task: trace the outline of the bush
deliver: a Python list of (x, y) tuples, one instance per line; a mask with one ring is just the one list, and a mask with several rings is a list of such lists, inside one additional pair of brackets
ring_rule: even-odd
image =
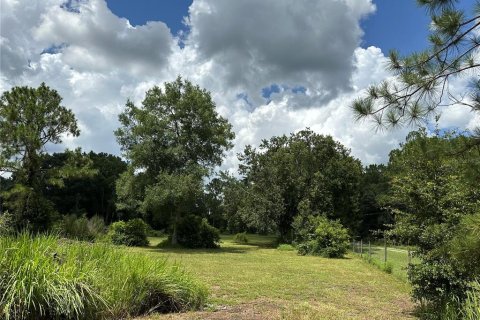
[(110, 239), (112, 243), (117, 245), (136, 246), (147, 246), (149, 243), (147, 238), (147, 234), (148, 226), (142, 219), (137, 218), (127, 221), (128, 222), (120, 221), (111, 224), (109, 228), (108, 238)]
[(61, 220), (56, 224), (55, 228), (58, 233), (64, 237), (72, 239), (87, 241), (92, 241), (98, 238), (104, 234), (106, 229), (105, 224), (102, 218), (98, 216), (95, 216), (88, 220), (85, 215), (78, 217), (73, 214), (69, 215), (63, 216)]
[(324, 216), (309, 216), (302, 222), (295, 221), (294, 226), (294, 230), (300, 240), (297, 244), (298, 253), (302, 255), (317, 255), (329, 258), (336, 258), (343, 257), (349, 247), (349, 238), (347, 229), (344, 228), (339, 221), (330, 220)]
[(280, 244), (277, 248), (277, 250), (284, 251), (294, 251), (295, 249), (295, 247), (293, 245), (289, 244)]
[(178, 244), (188, 248), (219, 248), (220, 236), (219, 230), (208, 224), (207, 220), (198, 216), (193, 215), (189, 215), (181, 219), (178, 225)]
[(476, 320), (480, 319), (480, 282), (477, 280), (469, 284), (470, 289), (466, 291), (465, 299), (460, 298), (457, 296), (453, 296), (451, 300), (447, 301), (442, 305), (438, 306), (430, 304), (424, 304), (420, 309), (418, 313), (421, 318), (427, 320), (444, 320)]
[(199, 284), (177, 266), (169, 265), (165, 260), (153, 259), (145, 255), (125, 251), (108, 245), (63, 241), (53, 236), (40, 235), (36, 237), (23, 233), (16, 237), (0, 237), (0, 293), (0, 319), (12, 320), (81, 319), (121, 319), (144, 314), (154, 311), (166, 312), (171, 311), (184, 311), (198, 308), (204, 304), (207, 294), (205, 287)]
[(234, 242), (240, 244), (247, 244), (248, 242), (248, 238), (246, 234), (246, 232), (241, 232), (243, 233), (239, 233), (235, 234), (235, 235), (233, 239)]
[(444, 306), (455, 297), (463, 298), (469, 287), (469, 283), (464, 274), (455, 262), (447, 260), (443, 257), (442, 258), (432, 257), (424, 257), (421, 264), (410, 264), (408, 268), (408, 276), (413, 288), (412, 293), (413, 297), (418, 301), (428, 301), (434, 308), (439, 309)]

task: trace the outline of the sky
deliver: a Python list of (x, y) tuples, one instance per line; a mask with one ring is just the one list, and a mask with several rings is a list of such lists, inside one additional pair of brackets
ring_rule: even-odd
[[(62, 145), (48, 147), (51, 152), (80, 146), (86, 151), (121, 153), (112, 132), (119, 126), (118, 117), (128, 99), (140, 104), (147, 90), (155, 85), (161, 85), (181, 75), (211, 92), (219, 113), (230, 121), (236, 134), (234, 149), (227, 153), (222, 169), (234, 171), (237, 164), (236, 156), (248, 143), (257, 147), (261, 140), (275, 135), (288, 134), (308, 127), (318, 133), (331, 135), (351, 150), (352, 154), (365, 164), (386, 162), (390, 151), (403, 141), (411, 127), (378, 133), (369, 122), (355, 122), (349, 107), (353, 100), (363, 94), (366, 88), (392, 76), (385, 70), (386, 56), (391, 49), (398, 49), (403, 55), (424, 49), (429, 29), (429, 17), (413, 0), (261, 0), (168, 0), (0, 0), (0, 93), (18, 85), (38, 86), (42, 82), (57, 90), (64, 97), (63, 104), (75, 112), (81, 131), (80, 138), (64, 137)], [(476, 121), (465, 107), (453, 107), (444, 111), (439, 124), (445, 127), (471, 128)], [(461, 7), (472, 8), (474, 0), (465, 0), (460, 2)], [(461, 88), (465, 83), (451, 84)]]

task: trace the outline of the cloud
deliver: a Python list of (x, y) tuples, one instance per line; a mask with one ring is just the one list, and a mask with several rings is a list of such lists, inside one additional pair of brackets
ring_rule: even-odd
[(190, 8), (188, 22), (191, 32), (186, 41), (186, 45), (194, 47), (202, 61), (212, 61), (217, 75), (225, 81), (228, 86), (247, 93), (255, 105), (262, 101), (261, 89), (276, 84), (291, 86), (301, 85), (308, 88), (325, 101), (334, 98), (340, 92), (351, 88), (350, 78), (354, 68), (352, 59), (354, 50), (358, 47), (362, 33), (358, 19), (374, 11), (374, 7), (369, 0), (348, 1), (336, 0), (326, 0), (322, 1), (308, 0), (303, 1), (273, 0), (258, 1), (252, 0), (241, 1), (195, 0)]
[[(146, 91), (154, 85), (173, 80), (181, 75), (211, 92), (219, 113), (231, 122), (236, 133), (235, 148), (228, 153), (222, 168), (234, 171), (237, 163), (236, 153), (241, 152), (246, 144), (256, 145), (274, 135), (288, 134), (308, 127), (319, 133), (331, 135), (352, 150), (352, 154), (366, 163), (385, 162), (389, 151), (403, 141), (409, 128), (394, 131), (376, 132), (370, 123), (355, 123), (349, 105), (368, 86), (389, 76), (385, 69), (386, 58), (379, 48), (358, 48), (362, 34), (358, 21), (375, 10), (370, 0), (289, 1), (285, 0), (243, 1), (194, 0), (187, 19), (190, 33), (184, 34), (182, 47), (163, 22), (150, 22), (145, 25), (132, 27), (126, 19), (115, 16), (102, 0), (80, 0), (67, 2), (56, 0), (29, 1), (1, 0), (1, 65), (0, 92), (17, 85), (37, 86), (43, 81), (60, 92), (64, 104), (75, 112), (82, 132), (79, 138), (65, 137), (63, 146), (49, 146), (50, 152), (80, 146), (85, 149), (120, 154), (113, 132), (119, 126), (117, 118), (128, 98), (140, 104)], [(453, 111), (442, 118), (449, 123), (460, 123), (465, 111)], [(266, 99), (261, 89), (276, 87)], [(471, 126), (472, 121), (462, 121), (462, 125)]]
[(75, 10), (69, 10), (63, 6), (52, 6), (43, 14), (41, 23), (33, 30), (34, 39), (48, 47), (54, 46), (63, 46), (63, 61), (74, 69), (82, 71), (107, 72), (114, 70), (128, 71), (135, 74), (149, 74), (160, 71), (167, 61), (175, 41), (172, 37), (169, 29), (164, 22), (149, 22), (145, 25), (132, 27), (127, 19), (116, 17), (108, 8), (104, 0), (77, 1)]

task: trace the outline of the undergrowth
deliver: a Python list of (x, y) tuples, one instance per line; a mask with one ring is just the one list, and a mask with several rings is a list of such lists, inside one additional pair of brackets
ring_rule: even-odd
[(156, 311), (161, 312), (180, 311), (200, 308), (205, 302), (207, 295), (206, 288), (177, 266), (168, 264), (166, 260), (152, 258), (140, 253), (134, 253), (105, 244), (96, 244), (65, 240), (61, 240), (54, 236), (46, 235), (33, 236), (25, 233), (19, 236), (0, 237), (0, 319), (12, 320), (49, 319), (116, 319), (144, 314)]

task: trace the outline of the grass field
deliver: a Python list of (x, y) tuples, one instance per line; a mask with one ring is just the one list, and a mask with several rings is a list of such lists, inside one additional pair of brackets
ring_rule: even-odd
[[(403, 281), (407, 281), (407, 267), (409, 262), (408, 255), (408, 247), (402, 248), (397, 246), (393, 247), (387, 247), (387, 261), (391, 268), (393, 275)], [(368, 250), (368, 244), (363, 249), (363, 258), (367, 259), (369, 257), (372, 259), (374, 264), (378, 266), (384, 266), (384, 247), (382, 246), (372, 245), (370, 248), (370, 255)], [(418, 258), (414, 257), (411, 259), (411, 263), (418, 263)], [(357, 252), (361, 249), (356, 246), (356, 252), (357, 256), (361, 255)]]
[(356, 256), (350, 255), (343, 259), (332, 259), (298, 256), (295, 251), (281, 251), (273, 247), (274, 239), (270, 237), (249, 235), (249, 245), (234, 244), (231, 236), (223, 236), (220, 250), (195, 250), (159, 248), (153, 247), (163, 239), (151, 238), (151, 246), (147, 248), (133, 249), (161, 259), (167, 257), (172, 261), (177, 261), (210, 288), (210, 298), (207, 311), (172, 315), (153, 315), (144, 319), (286, 319), (413, 319), (412, 313), (413, 305), (409, 297), (409, 286), (403, 281), (379, 270)]

